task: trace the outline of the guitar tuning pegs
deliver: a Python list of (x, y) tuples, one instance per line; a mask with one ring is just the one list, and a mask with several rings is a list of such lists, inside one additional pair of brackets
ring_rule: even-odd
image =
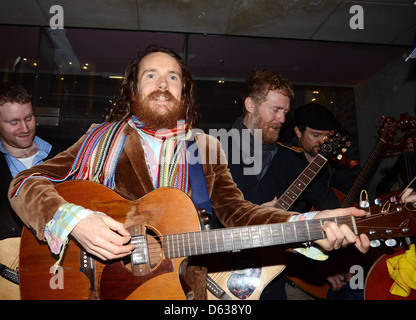
[(375, 200), (374, 198), (374, 203), (376, 206), (380, 206), (380, 207), (387, 202), (382, 198), (376, 198)]
[(374, 204), (378, 206), (382, 206), (385, 202), (382, 198), (377, 198), (374, 200)]
[(381, 244), (380, 240), (372, 240), (370, 241), (370, 245), (372, 248), (376, 248), (380, 246)]
[(364, 209), (369, 207), (370, 205), (368, 201), (364, 200), (361, 200), (359, 204), (360, 208)]
[(393, 239), (386, 239), (384, 242), (387, 247), (393, 247), (397, 245), (397, 240), (392, 238)]
[(400, 201), (399, 200), (396, 196), (392, 196), (391, 198), (390, 196), (390, 202), (394, 204), (396, 204)]

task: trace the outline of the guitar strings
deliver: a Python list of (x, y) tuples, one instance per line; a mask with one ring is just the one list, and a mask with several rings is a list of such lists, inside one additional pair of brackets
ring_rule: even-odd
[[(233, 233), (226, 238), (222, 234), (221, 230), (228, 230), (236, 228), (215, 229), (206, 231), (200, 231), (158, 236), (154, 236), (158, 243), (148, 244), (148, 251), (152, 254), (160, 253), (162, 251), (166, 254), (174, 256), (188, 256), (195, 252), (195, 255), (231, 251), (241, 249), (238, 245), (234, 248), (230, 249), (226, 248), (228, 244), (227, 239), (232, 238), (233, 242), (240, 245), (242, 250), (262, 246), (274, 246), (273, 239), (282, 239), (281, 244), (288, 243), (297, 243), (296, 238), (287, 239), (281, 230), (283, 224), (272, 224), (272, 229), (275, 228), (271, 233), (278, 231), (277, 235), (273, 234), (266, 234), (263, 239), (263, 243), (271, 243), (268, 245), (244, 245), (244, 241), (248, 239), (253, 241), (252, 237), (241, 232)], [(297, 221), (296, 232), (301, 231), (311, 233), (319, 233), (320, 235), (325, 236), (321, 225), (320, 220), (309, 220), (308, 225), (299, 225)], [(199, 239), (201, 243), (195, 243), (194, 238), (189, 234), (200, 234)], [(351, 224), (351, 216), (339, 217), (336, 220), (345, 220)], [(220, 233), (220, 236), (218, 236), (209, 237), (209, 233)], [(224, 245), (220, 246), (221, 250), (218, 250), (218, 241), (221, 241)], [(249, 226), (248, 228), (255, 228), (261, 226)], [(201, 242), (209, 239), (206, 244)], [(255, 241), (259, 235), (254, 235)], [(287, 223), (289, 226), (295, 222)]]
[(19, 256), (16, 256), (12, 263), (11, 262), (10, 268), (16, 270), (16, 271), (18, 270), (19, 262)]
[[(324, 158), (316, 159), (320, 156), (317, 155), (312, 163), (305, 168), (301, 174), (291, 185), (288, 189), (288, 192), (286, 192), (277, 200), (279, 200), (275, 206), (276, 207), (284, 209), (288, 209), (292, 203), (294, 198), (296, 198), (304, 189), (311, 181), (316, 174), (323, 166), (327, 160)], [(322, 159), (324, 160), (323, 163), (318, 163), (317, 159), (322, 161)], [(302, 183), (301, 187), (296, 185), (300, 182)], [(284, 202), (284, 206), (282, 207), (281, 201)], [(294, 188), (296, 188), (298, 192), (295, 192)]]
[[(292, 222), (231, 228), (215, 229), (164, 235), (152, 235), (152, 237), (158, 241), (147, 244), (147, 249), (150, 255), (157, 256), (165, 256), (174, 258), (213, 253), (217, 253), (251, 248), (272, 246), (280, 244), (291, 243), (295, 244), (297, 239), (292, 236), (287, 239), (285, 232), (303, 233), (308, 235), (315, 234), (322, 235), (309, 241), (325, 238), (325, 234), (322, 229), (322, 221), (327, 220), (334, 221), (339, 225), (344, 223), (351, 227), (352, 221), (351, 216), (341, 216), (336, 218), (320, 220), (308, 220), (301, 224), (299, 222)], [(387, 206), (389, 212), (375, 213), (363, 218), (354, 218), (357, 225), (379, 218), (381, 216), (395, 213), (394, 208), (390, 213), (390, 206)], [(416, 209), (408, 208), (405, 203), (402, 207), (415, 213)], [(281, 243), (273, 243), (276, 238)], [(384, 228), (382, 227), (372, 226), (371, 228)], [(391, 227), (391, 229), (397, 229), (401, 227)]]
[[(189, 252), (194, 251), (200, 254), (213, 253), (217, 252), (232, 251), (226, 249), (226, 244), (227, 238), (223, 235), (221, 230), (226, 230), (230, 233), (225, 236), (232, 239), (234, 243), (240, 243), (242, 249), (246, 249), (242, 242), (248, 240), (253, 240), (251, 236), (246, 233), (242, 232), (233, 233), (232, 230), (237, 230), (234, 228), (226, 228), (224, 229), (216, 229), (205, 231), (200, 231), (158, 236), (155, 238), (159, 241), (153, 245), (149, 244), (149, 249), (152, 253), (155, 250), (165, 250), (168, 245), (172, 247), (169, 253), (179, 254), (185, 256), (189, 255)], [(322, 236), (326, 235), (322, 231), (322, 226), (319, 220), (309, 220), (308, 225), (296, 225), (296, 232), (300, 231), (312, 233), (322, 232)], [(289, 225), (293, 223), (284, 223), (282, 224), (276, 224), (268, 225), (272, 228), (270, 233), (265, 234), (263, 238), (263, 243), (268, 243), (279, 236), (286, 237), (281, 231), (282, 225)], [(385, 213), (376, 213), (364, 218), (354, 218), (357, 225), (387, 214), (394, 214), (395, 211)], [(351, 216), (337, 217), (338, 224), (346, 221), (350, 222)], [(208, 243), (195, 243), (194, 236), (189, 237), (189, 234), (196, 234), (200, 234), (197, 239)], [(221, 250), (217, 250), (217, 245), (218, 241), (225, 243)], [(295, 243), (297, 242), (284, 239), (282, 243)], [(261, 226), (250, 226), (240, 229), (253, 228), (257, 228)], [(414, 212), (416, 209), (411, 209), (406, 207), (406, 209)], [(254, 240), (261, 235), (255, 234)], [(257, 247), (254, 245), (249, 245), (248, 248)], [(213, 233), (213, 236), (209, 237), (209, 233)], [(277, 231), (277, 236), (273, 233)], [(171, 239), (163, 239), (168, 237)], [(399, 227), (393, 228), (391, 229), (396, 229)], [(349, 225), (350, 223), (345, 223)]]

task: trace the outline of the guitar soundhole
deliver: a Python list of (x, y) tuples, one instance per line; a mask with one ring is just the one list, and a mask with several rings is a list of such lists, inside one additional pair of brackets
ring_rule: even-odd
[[(133, 266), (130, 259), (126, 259), (112, 263), (106, 265), (102, 273), (100, 284), (100, 298), (104, 300), (111, 299), (125, 299), (145, 282), (161, 274), (166, 273), (173, 272), (173, 265), (171, 261), (167, 259), (163, 259), (162, 251), (161, 238), (156, 231), (148, 228), (146, 228), (146, 232), (148, 255), (149, 259), (148, 264), (138, 265)], [(136, 276), (132, 271), (132, 268), (136, 268), (138, 267), (142, 269), (140, 276)]]
[[(161, 262), (163, 258), (162, 250), (161, 237), (155, 230), (146, 227), (147, 246), (149, 261), (149, 265), (151, 269), (150, 272), (156, 268)], [(132, 266), (130, 256), (127, 256), (123, 261), (126, 268), (130, 271), (132, 270)]]

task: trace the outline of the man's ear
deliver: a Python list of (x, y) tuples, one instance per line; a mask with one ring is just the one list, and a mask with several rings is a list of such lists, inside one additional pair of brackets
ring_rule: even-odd
[(302, 135), (301, 131), (299, 130), (298, 126), (294, 126), (294, 131), (298, 139), (300, 139)]
[(254, 112), (255, 104), (252, 98), (251, 97), (247, 97), (244, 102), (245, 108), (247, 112), (248, 113), (253, 114)]

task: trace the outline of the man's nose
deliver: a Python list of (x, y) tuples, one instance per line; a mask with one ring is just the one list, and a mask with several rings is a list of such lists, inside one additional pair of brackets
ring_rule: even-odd
[(279, 114), (278, 114), (276, 118), (277, 122), (282, 124), (285, 123), (286, 117), (287, 116), (283, 113)]
[(20, 128), (22, 132), (28, 132), (29, 130), (27, 123), (25, 121), (21, 121), (20, 124)]
[(167, 90), (167, 80), (166, 82), (165, 78), (162, 77), (159, 82), (158, 85), (158, 89), (163, 90)]

